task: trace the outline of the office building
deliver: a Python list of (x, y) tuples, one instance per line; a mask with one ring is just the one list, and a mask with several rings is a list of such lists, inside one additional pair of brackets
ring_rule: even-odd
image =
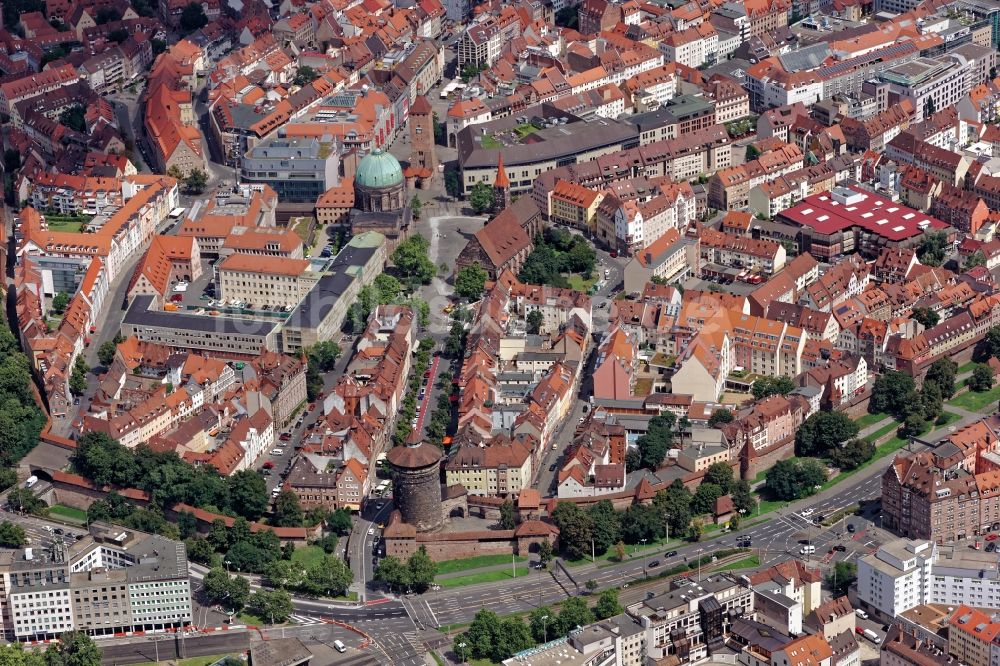
[(267, 184), (276, 191), (281, 202), (313, 202), (328, 189), (339, 184), (339, 159), (337, 143), (331, 140), (311, 138), (277, 138), (268, 140), (250, 149), (246, 154), (241, 164), (241, 178), (246, 182)]

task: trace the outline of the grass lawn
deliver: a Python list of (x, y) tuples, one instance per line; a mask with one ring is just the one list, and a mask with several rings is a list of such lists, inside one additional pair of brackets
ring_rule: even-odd
[[(175, 663), (179, 666), (208, 666), (228, 656), (232, 656), (237, 659), (240, 659), (240, 654), (218, 654), (184, 659), (170, 663)], [(151, 666), (157, 663), (165, 663), (163, 662), (147, 662), (137, 666)]]
[(517, 135), (519, 140), (522, 140), (526, 137), (538, 131), (538, 128), (531, 124), (522, 124), (524, 125), (519, 125), (513, 128), (513, 130)]
[(971, 361), (961, 366), (957, 370), (957, 374), (963, 374), (967, 372), (970, 372), (979, 364), (973, 361)]
[(860, 428), (863, 429), (880, 422), (890, 416), (885, 413), (878, 413), (876, 414), (867, 414), (863, 416), (855, 421)]
[(975, 412), (982, 411), (995, 402), (1000, 400), (1000, 385), (999, 385), (986, 392), (981, 392), (969, 391), (957, 396), (946, 402), (946, 404), (961, 408), (966, 410)]
[(321, 562), (324, 558), (326, 554), (319, 546), (313, 545), (295, 549), (292, 557), (292, 561), (304, 568), (307, 568), (314, 564)]
[(472, 659), (467, 662), (470, 666), (500, 666), (488, 659)]
[[(496, 582), (510, 580), (513, 578), (511, 570), (504, 569), (504, 570), (491, 571), (444, 579), (435, 582), (445, 588), (453, 588), (489, 582)], [(517, 567), (517, 578), (529, 575), (530, 571), (527, 567)]]
[(566, 277), (571, 288), (584, 293), (588, 293), (597, 279), (596, 277), (586, 280), (580, 275), (576, 274), (572, 274)]
[(77, 233), (81, 232), (84, 223), (82, 219), (65, 218), (61, 220), (55, 220), (48, 216), (46, 216), (46, 221), (50, 231), (67, 232)]
[(267, 623), (264, 620), (246, 612), (242, 612), (233, 617), (234, 624), (241, 624), (257, 626), (263, 626)]
[(52, 515), (68, 519), (76, 522), (85, 523), (87, 522), (87, 512), (79, 509), (63, 505), (58, 504), (49, 508), (50, 515)]
[(481, 147), (484, 149), (499, 149), (503, 147), (503, 144), (492, 136), (488, 134), (483, 134), (481, 142)]
[[(511, 562), (511, 558), (505, 555), (485, 555), (481, 556), (446, 561), (437, 563), (437, 575), (454, 573), (467, 570), (502, 565), (509, 565)], [(521, 563), (526, 561), (528, 557), (522, 556), (516, 558), (517, 563)]]
[(713, 570), (718, 571), (725, 571), (748, 568), (756, 567), (760, 566), (760, 561), (758, 555), (753, 555)]

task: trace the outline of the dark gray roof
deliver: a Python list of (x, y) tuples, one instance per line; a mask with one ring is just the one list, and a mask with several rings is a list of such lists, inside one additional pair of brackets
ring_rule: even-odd
[(357, 278), (342, 270), (321, 277), (313, 288), (291, 314), (286, 323), (286, 327), (307, 328), (316, 328), (328, 315), (330, 311)]
[(791, 638), (764, 624), (756, 621), (744, 618), (736, 618), (731, 626), (730, 633), (740, 643), (746, 645), (756, 645), (770, 652), (775, 652), (791, 642)]
[(214, 317), (193, 314), (177, 311), (173, 312), (153, 310), (153, 295), (139, 295), (134, 298), (122, 322), (139, 327), (146, 327), (205, 332), (238, 333), (250, 336), (265, 336), (272, 332), (278, 324), (277, 322), (248, 318), (234, 318), (222, 316)]

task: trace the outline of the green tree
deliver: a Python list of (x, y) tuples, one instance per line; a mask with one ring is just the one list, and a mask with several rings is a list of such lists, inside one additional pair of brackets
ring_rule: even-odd
[(699, 542), (704, 534), (704, 524), (702, 520), (698, 518), (694, 518), (691, 522), (688, 532), (687, 538), (693, 542)]
[(118, 10), (113, 7), (103, 7), (98, 10), (95, 20), (96, 24), (100, 25), (121, 20), (122, 15)]
[(559, 623), (563, 632), (569, 632), (579, 627), (583, 627), (594, 621), (594, 616), (584, 600), (579, 597), (571, 597), (563, 603), (559, 613)]
[(50, 645), (45, 654), (45, 663), (49, 666), (101, 666), (102, 662), (101, 651), (93, 640), (83, 632), (79, 631), (61, 633), (58, 644)]
[(581, 559), (590, 555), (591, 541), (593, 534), (593, 519), (575, 503), (563, 501), (557, 504), (551, 515), (554, 524), (560, 529), (560, 549), (571, 559)]
[(207, 539), (193, 536), (185, 540), (185, 544), (188, 558), (194, 562), (208, 566), (217, 566), (217, 556), (215, 550), (210, 542)]
[(756, 160), (761, 154), (759, 150), (752, 144), (748, 144), (746, 148), (745, 155), (745, 162), (750, 162)]
[(539, 546), (538, 554), (540, 563), (544, 568), (550, 562), (553, 556), (553, 550), (551, 542), (545, 539)]
[(616, 542), (620, 539), (621, 527), (619, 514), (609, 500), (602, 500), (588, 507), (586, 511), (591, 519), (592, 529), (593, 550), (597, 554), (603, 554)]
[(378, 303), (383, 305), (390, 304), (401, 296), (403, 289), (403, 285), (394, 277), (386, 273), (380, 273), (374, 280), (373, 285)]
[(711, 483), (717, 485), (724, 494), (728, 494), (734, 483), (734, 475), (732, 466), (728, 463), (720, 461), (709, 466), (706, 471), (702, 482)]
[(86, 133), (87, 129), (86, 125), (85, 116), (86, 108), (81, 104), (75, 104), (66, 108), (59, 114), (59, 122), (69, 128), (80, 133)]
[(186, 32), (192, 32), (201, 28), (208, 24), (208, 19), (201, 4), (195, 2), (191, 2), (183, 9), (180, 21), (181, 28)]
[(469, 200), (472, 207), (476, 214), (482, 214), (493, 209), (495, 202), (494, 191), (492, 187), (484, 182), (478, 182), (473, 187), (470, 193)]
[(423, 205), (417, 194), (414, 194), (410, 202), (410, 207), (412, 214), (413, 218), (419, 220), (421, 216)]
[(319, 73), (314, 68), (304, 65), (298, 67), (292, 82), (295, 85), (300, 86), (304, 86), (311, 83), (319, 77)]
[(292, 491), (285, 489), (280, 492), (276, 499), (273, 520), (273, 524), (280, 527), (301, 527), (304, 518), (304, 514), (297, 495)]
[(321, 372), (330, 372), (334, 370), (337, 361), (342, 355), (342, 349), (337, 343), (330, 340), (326, 340), (318, 342), (309, 349), (307, 355), (309, 365), (314, 367)]
[(336, 534), (343, 535), (349, 534), (352, 528), (352, 523), (351, 512), (347, 509), (341, 508), (333, 511), (327, 516), (327, 528), (332, 532)]
[(128, 30), (124, 28), (119, 28), (112, 31), (108, 34), (108, 39), (118, 44), (120, 44), (127, 40), (129, 36)]
[(940, 318), (937, 312), (925, 307), (917, 307), (912, 309), (912, 318), (918, 322), (926, 328), (930, 328), (934, 326), (939, 322)]
[(202, 169), (195, 167), (186, 175), (185, 184), (187, 191), (191, 194), (199, 194), (203, 193), (207, 185), (207, 175)]
[(237, 612), (245, 606), (250, 594), (249, 580), (240, 576), (230, 576), (223, 568), (213, 568), (205, 576), (203, 580), (203, 589), (209, 602), (220, 605), (225, 609)]
[(475, 616), (467, 631), (457, 636), (453, 644), (455, 651), (464, 661), (470, 658), (479, 659), (492, 658), (494, 647), (498, 642), (501, 623), (499, 616), (491, 610), (481, 609)]
[(612, 588), (602, 592), (594, 609), (594, 613), (597, 619), (605, 619), (622, 613), (623, 609), (619, 601), (618, 589)]
[(409, 583), (417, 592), (422, 592), (427, 589), (434, 580), (437, 570), (437, 565), (428, 555), (425, 548), (422, 545), (418, 550), (409, 557), (407, 561), (406, 567), (408, 571)]
[(732, 498), (736, 509), (749, 513), (755, 508), (757, 501), (755, 497), (751, 491), (749, 482), (745, 480), (738, 480), (731, 489)]
[(45, 508), (45, 504), (42, 500), (35, 496), (31, 490), (26, 488), (16, 488), (9, 491), (7, 495), (7, 506), (16, 511), (29, 514), (38, 514), (43, 512)]
[(113, 362), (117, 348), (117, 344), (110, 340), (102, 343), (98, 351), (98, 358), (101, 364), (106, 367), (109, 366)]
[(526, 329), (528, 334), (538, 334), (541, 332), (541, 328), (544, 322), (544, 316), (540, 310), (531, 310), (526, 317)]
[(846, 561), (839, 561), (835, 563), (833, 571), (827, 575), (827, 583), (832, 592), (835, 596), (842, 596), (847, 594), (849, 588), (857, 580), (857, 568), (854, 563)]
[(53, 311), (60, 314), (64, 312), (68, 306), (70, 301), (69, 295), (64, 292), (59, 292), (52, 298), (51, 307)]
[(401, 274), (413, 279), (422, 284), (429, 284), (437, 272), (437, 268), (429, 256), (429, 242), (421, 234), (415, 234), (398, 245), (392, 256), (392, 260)]
[(967, 271), (978, 266), (986, 266), (986, 258), (984, 254), (981, 250), (977, 250), (969, 255), (963, 265), (963, 269)]
[(636, 442), (640, 457), (642, 467), (655, 471), (663, 461), (673, 440), (673, 429), (677, 419), (672, 412), (665, 412), (650, 419), (646, 431)]
[(724, 494), (721, 488), (717, 484), (703, 481), (697, 488), (692, 499), (691, 506), (691, 510), (694, 515), (699, 515), (711, 513), (716, 500)]
[(929, 383), (935, 384), (940, 392), (942, 397), (949, 400), (955, 393), (955, 381), (958, 369), (957, 364), (948, 358), (942, 358), (933, 362), (929, 368), (925, 377), (925, 386)]
[(163, 40), (154, 38), (150, 40), (154, 58), (161, 53), (165, 52), (167, 48), (167, 43)]
[(825, 482), (826, 478), (826, 473), (824, 465), (815, 459), (809, 459), (793, 458), (779, 461), (768, 470), (766, 476), (766, 488), (777, 500), (790, 501), (812, 494), (817, 486)]
[(390, 555), (380, 560), (373, 574), (375, 580), (379, 581), (385, 584), (393, 591), (399, 591), (404, 590), (408, 587), (410, 582), (408, 567), (397, 558)]
[(260, 590), (253, 593), (248, 600), (247, 607), (252, 614), (271, 624), (279, 624), (287, 621), (293, 610), (291, 596), (284, 590)]
[(19, 548), (27, 544), (27, 536), (24, 528), (20, 525), (7, 521), (3, 521), (0, 525), (0, 546), (7, 548)]
[(719, 424), (731, 423), (734, 419), (732, 412), (726, 408), (717, 408), (712, 413), (708, 421), (708, 427), (714, 427)]
[(786, 376), (779, 377), (763, 377), (755, 380), (752, 387), (752, 392), (756, 400), (761, 400), (773, 395), (786, 395), (795, 389), (795, 385), (792, 379)]
[(504, 530), (513, 530), (516, 526), (516, 522), (515, 509), (512, 501), (508, 499), (503, 502), (500, 507), (500, 512), (499, 529)]
[(87, 375), (89, 368), (81, 353), (75, 360), (69, 382), (70, 391), (76, 396), (81, 396), (87, 391)]
[(989, 391), (993, 385), (993, 372), (989, 365), (985, 364), (977, 364), (974, 368), (968, 383), (969, 387), (972, 391), (980, 392)]
[(915, 437), (921, 435), (928, 427), (928, 423), (922, 412), (918, 410), (907, 415), (901, 429), (901, 435), (905, 437)]
[(490, 659), (494, 662), (499, 663), (508, 659), (514, 655), (529, 648), (534, 644), (528, 628), (520, 617), (514, 616), (501, 618), (498, 633)]
[(944, 231), (930, 231), (924, 233), (917, 251), (918, 259), (924, 264), (930, 266), (940, 266), (945, 257), (947, 246), (948, 246), (947, 235)]
[(675, 479), (667, 489), (658, 492), (654, 497), (653, 504), (669, 526), (670, 534), (678, 536), (686, 532), (691, 520), (691, 505), (693, 497), (691, 493), (680, 479)]
[(252, 470), (240, 470), (228, 478), (227, 483), (231, 506), (238, 514), (251, 521), (258, 520), (268, 508), (269, 500), (266, 484), (264, 477)]
[(455, 280), (455, 292), (459, 297), (464, 298), (470, 301), (475, 301), (482, 297), (488, 276), (487, 271), (477, 262), (474, 263), (461, 269), (457, 274)]
[(547, 642), (549, 638), (553, 638), (559, 635), (558, 617), (551, 607), (545, 606), (540, 606), (530, 613), (528, 619), (528, 624), (530, 632), (536, 643), (542, 643)]
[(822, 411), (812, 414), (800, 427), (796, 433), (796, 456), (825, 456), (831, 450), (837, 447), (843, 442), (856, 436), (859, 431), (859, 426), (842, 412), (826, 412)]
[[(912, 377), (902, 372), (896, 371), (889, 371), (879, 376), (874, 384), (868, 410), (871, 414), (888, 413), (898, 417), (904, 413), (907, 406), (907, 396), (916, 388)], [(1000, 340), (1000, 332), (998, 332), (998, 340)]]
[(621, 535), (625, 542), (634, 544), (643, 541), (653, 541), (663, 538), (665, 534), (665, 520), (655, 506), (637, 504), (628, 507), (621, 516)]
[(623, 562), (626, 558), (626, 544), (622, 541), (618, 541), (615, 545), (615, 559), (619, 562)]
[(856, 438), (847, 442), (842, 446), (831, 450), (828, 455), (832, 463), (836, 465), (842, 469), (849, 470), (855, 469), (875, 456), (875, 445), (867, 440)]

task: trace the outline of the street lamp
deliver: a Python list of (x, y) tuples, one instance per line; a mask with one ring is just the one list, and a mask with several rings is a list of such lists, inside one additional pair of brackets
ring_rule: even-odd
[(228, 560), (224, 560), (224, 564), (226, 565), (227, 574), (231, 573), (230, 572), (229, 566), (231, 563), (232, 562)]
[(543, 644), (547, 642), (547, 621), (550, 615), (546, 614), (541, 617), (543, 624)]
[(461, 654), (460, 657), (462, 661), (464, 664), (466, 660), (465, 655), (465, 649), (467, 645), (465, 642), (461, 642), (456, 646), (461, 650)]
[[(643, 560), (643, 566), (644, 576), (648, 575), (647, 574), (646, 565), (647, 563), (645, 553), (642, 554)], [(642, 544), (644, 550), (644, 546), (647, 540), (646, 538), (639, 539)]]

